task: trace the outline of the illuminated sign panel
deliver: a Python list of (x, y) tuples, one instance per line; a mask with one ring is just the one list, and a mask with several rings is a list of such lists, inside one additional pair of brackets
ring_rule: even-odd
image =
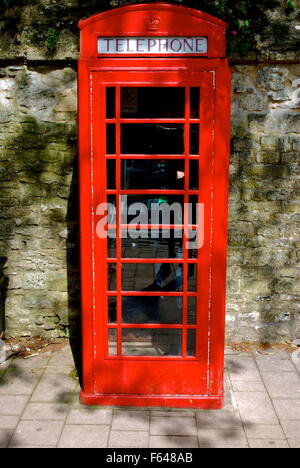
[(107, 37), (105, 38), (98, 38), (98, 53), (107, 55), (114, 54), (178, 54), (182, 55), (196, 54), (206, 54), (208, 51), (208, 41), (206, 37), (126, 37)]

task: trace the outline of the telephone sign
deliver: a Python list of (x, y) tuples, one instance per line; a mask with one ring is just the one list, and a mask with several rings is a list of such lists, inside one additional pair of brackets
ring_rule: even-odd
[(207, 38), (203, 37), (170, 37), (166, 38), (162, 37), (123, 37), (115, 38), (107, 37), (107, 38), (98, 38), (98, 50), (99, 54), (126, 54), (130, 55), (143, 54), (150, 54), (154, 53), (159, 55), (162, 54), (202, 54), (207, 53)]

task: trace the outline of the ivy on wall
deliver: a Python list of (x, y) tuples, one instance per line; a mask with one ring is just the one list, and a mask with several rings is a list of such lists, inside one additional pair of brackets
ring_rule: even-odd
[[(3, 30), (9, 31), (12, 36), (22, 29), (22, 7), (32, 7), (31, 25), (23, 24), (28, 30), (29, 40), (38, 47), (43, 47), (48, 54), (55, 54), (58, 47), (61, 34), (67, 31), (77, 37), (79, 33), (77, 25), (79, 18), (88, 17), (100, 11), (115, 7), (137, 3), (154, 3), (162, 0), (101, 0), (79, 1), (75, 0), (51, 0), (47, 1), (33, 0), (0, 0), (0, 35)], [(197, 0), (174, 0), (169, 3), (180, 4), (207, 12), (226, 21), (229, 25), (228, 32), (228, 43), (229, 53), (247, 56), (256, 50), (258, 38), (261, 34), (277, 35), (281, 27), (282, 33), (287, 33), (289, 19), (295, 18), (300, 12), (300, 0)], [(271, 16), (276, 9), (281, 13), (282, 21), (272, 21)]]

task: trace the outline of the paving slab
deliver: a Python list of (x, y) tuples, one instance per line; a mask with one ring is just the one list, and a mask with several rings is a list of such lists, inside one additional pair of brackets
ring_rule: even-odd
[(70, 376), (71, 372), (74, 371), (74, 366), (70, 365), (71, 366), (47, 366), (44, 372), (44, 375), (57, 375), (57, 374)]
[(0, 448), (7, 448), (13, 434), (13, 430), (5, 429), (0, 428)]
[(81, 424), (86, 425), (90, 424), (101, 425), (110, 425), (112, 421), (113, 410), (111, 409), (90, 408), (86, 408), (78, 409), (72, 409), (68, 415), (66, 422), (66, 424), (74, 424), (76, 425)]
[(106, 448), (108, 440), (109, 434), (109, 426), (97, 425), (68, 425), (64, 427), (59, 443), (58, 448)]
[(291, 357), (292, 361), (296, 368), (299, 374), (300, 374), (300, 349), (297, 350), (293, 353)]
[(200, 411), (196, 413), (197, 423), (198, 429), (218, 429), (239, 430), (243, 430), (242, 422), (240, 416), (239, 412), (230, 412), (222, 410), (218, 411)]
[(48, 445), (40, 446), (33, 446), (35, 445), (29, 446), (25, 446), (19, 445), (21, 446), (15, 445), (17, 446), (10, 446), (7, 448), (12, 449), (55, 449), (58, 447), (54, 446), (46, 446)]
[(296, 400), (288, 399), (289, 400), (283, 399), (274, 399), (273, 402), (276, 411), (278, 416), (281, 420), (299, 420), (300, 422), (300, 399)]
[(215, 429), (204, 429), (198, 431), (198, 436), (200, 447), (205, 446), (209, 446), (213, 447), (218, 446), (220, 447), (228, 445), (247, 445), (247, 439), (244, 431), (242, 430)]
[(261, 381), (260, 373), (259, 373), (256, 362), (254, 358), (249, 358), (237, 356), (231, 356), (226, 359), (226, 368), (228, 371), (231, 381)]
[(32, 401), (43, 402), (69, 403), (71, 397), (75, 388), (76, 384), (74, 380), (68, 376), (64, 375), (44, 375), (38, 384), (33, 394), (31, 399)]
[(236, 397), (234, 392), (233, 391), (232, 387), (231, 387), (226, 391), (225, 392), (225, 396), (224, 401), (223, 410), (227, 411), (231, 411), (234, 412), (238, 410), (238, 405)]
[(18, 396), (4, 395), (0, 395), (0, 415), (5, 416), (20, 416), (23, 412), (30, 397), (26, 396)]
[(173, 436), (150, 436), (149, 448), (199, 448), (199, 443), (197, 437), (187, 437), (181, 436), (183, 437)]
[(299, 439), (300, 429), (300, 421), (282, 421), (281, 424), (287, 438), (290, 439)]
[(294, 372), (295, 368), (293, 364), (290, 360), (283, 360), (275, 359), (269, 358), (271, 359), (258, 359), (257, 362), (258, 367), (261, 372), (275, 372), (273, 373), (282, 372)]
[(111, 448), (148, 448), (149, 444), (149, 433), (141, 431), (120, 431), (112, 430), (110, 434), (108, 447)]
[(151, 416), (154, 417), (184, 417), (194, 417), (195, 415), (195, 411), (183, 410), (153, 410), (155, 411), (151, 411)]
[(113, 415), (112, 426), (112, 430), (139, 431), (149, 431), (150, 411), (143, 411), (121, 410), (115, 410)]
[(254, 352), (254, 356), (257, 360), (260, 359), (269, 359), (274, 360), (272, 359), (285, 360), (290, 360), (290, 353), (279, 349), (267, 349), (269, 350), (262, 351), (258, 351)]
[(189, 417), (183, 418), (177, 417), (152, 417), (150, 424), (150, 434), (153, 435), (193, 436), (197, 435), (196, 417)]
[(8, 370), (2, 378), (0, 382), (0, 395), (31, 395), (33, 392), (39, 381), (39, 377), (33, 374), (21, 372), (20, 374), (13, 370)]
[(300, 375), (295, 371), (293, 372), (261, 372), (262, 378), (271, 397), (277, 399), (295, 399), (300, 398)]
[(49, 361), (49, 357), (38, 356), (34, 356), (36, 357), (24, 359), (26, 358), (14, 358), (12, 361), (13, 366), (22, 369), (44, 369), (46, 368)]
[(39, 403), (29, 402), (22, 416), (22, 420), (39, 420), (60, 421), (64, 421), (68, 410), (68, 405), (55, 403)]
[(273, 449), (290, 448), (288, 442), (285, 440), (275, 440), (269, 439), (271, 440), (259, 439), (248, 439), (249, 444), (251, 449), (252, 448), (264, 448), (262, 449), (268, 448)]
[(244, 392), (235, 392), (243, 423), (246, 424), (278, 424), (279, 422), (272, 404), (271, 400), (269, 396), (266, 392), (254, 392), (250, 393)]
[(58, 367), (67, 366), (73, 366), (74, 368), (74, 359), (72, 354), (69, 350), (65, 350), (59, 353), (55, 353), (50, 359), (48, 363), (49, 367), (56, 366), (60, 366)]
[(295, 448), (293, 449), (300, 448), (300, 439), (288, 439), (288, 441), (290, 448)]
[(57, 421), (21, 421), (18, 425), (11, 440), (10, 445), (11, 447), (16, 446), (43, 446), (47, 445), (54, 446), (58, 444), (63, 427), (63, 422)]
[(282, 429), (281, 425), (266, 425), (259, 424), (255, 425), (245, 425), (245, 429), (246, 435), (249, 439), (279, 440), (283, 440), (287, 439)]
[(238, 444), (228, 445), (213, 443), (215, 444), (207, 445), (201, 445), (201, 449), (240, 449), (249, 449), (249, 445), (244, 444), (240, 445)]
[(236, 380), (232, 381), (232, 388), (234, 392), (265, 392), (266, 388), (262, 380), (256, 381), (234, 381)]
[(0, 429), (15, 429), (18, 423), (19, 423), (20, 417), (18, 416), (4, 416), (0, 415)]

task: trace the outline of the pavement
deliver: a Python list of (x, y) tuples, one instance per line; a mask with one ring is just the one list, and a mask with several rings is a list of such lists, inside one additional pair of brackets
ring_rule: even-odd
[(18, 358), (9, 360), (5, 365), (0, 366), (0, 448), (269, 448), (300, 448), (300, 351), (296, 351), (293, 356), (281, 350), (267, 350), (262, 353), (256, 351), (248, 353), (226, 350), (226, 399), (224, 409), (217, 411), (134, 408), (82, 407), (79, 402), (79, 386), (74, 369), (74, 361), (69, 345), (57, 352), (49, 352), (28, 359)]

